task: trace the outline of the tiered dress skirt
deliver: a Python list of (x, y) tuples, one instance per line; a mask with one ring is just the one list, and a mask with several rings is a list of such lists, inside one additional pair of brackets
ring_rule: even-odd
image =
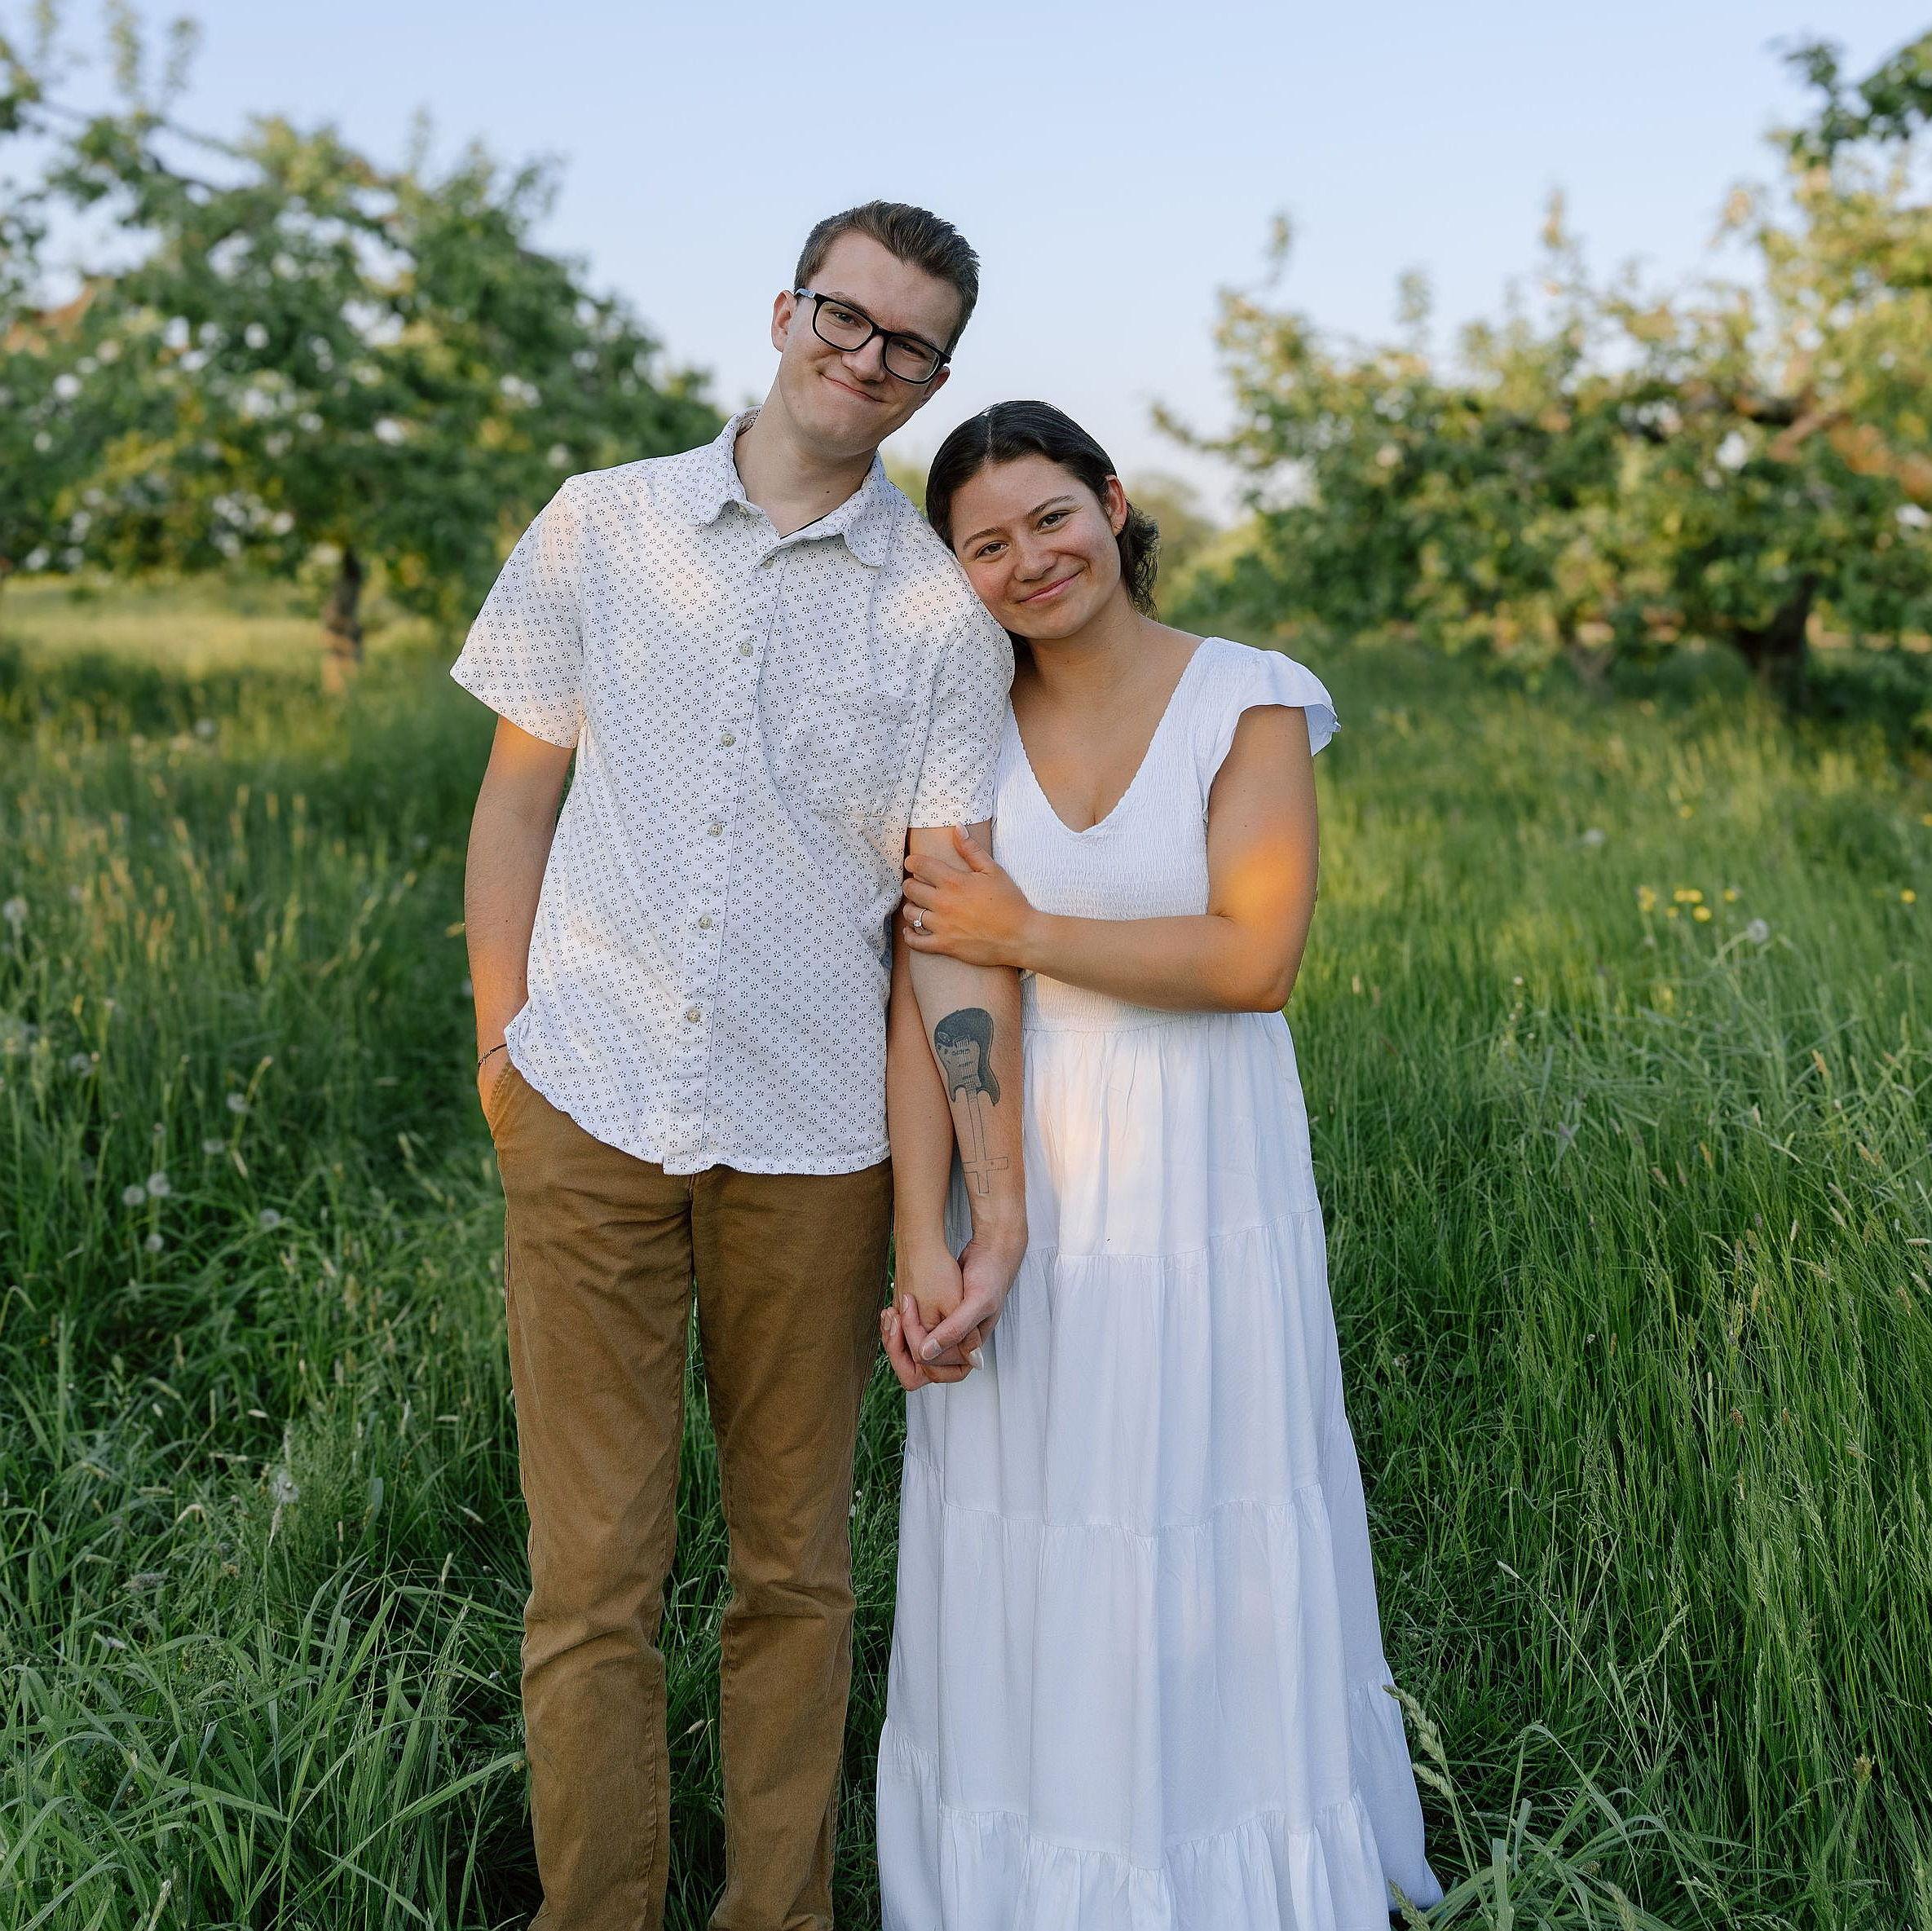
[[(1305, 1113), (1290, 1031), (1279, 1015), (1145, 1013), (1118, 1029), (1027, 1031), (1026, 1150), (1031, 1245), (978, 1373), (911, 1397), (902, 1504), (897, 1616), (877, 1779), (885, 1931), (1385, 1931), (1393, 1883), (1419, 1905), (1442, 1894), (1423, 1857), (1421, 1810), (1382, 1647), (1362, 1487), (1344, 1406)], [(955, 1193), (951, 1231), (964, 1241), (964, 1198)]]

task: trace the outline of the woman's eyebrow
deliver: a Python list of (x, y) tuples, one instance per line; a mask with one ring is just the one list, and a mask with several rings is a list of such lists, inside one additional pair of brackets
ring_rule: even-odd
[[(1038, 517), (1047, 510), (1061, 503), (1076, 500), (1070, 492), (1064, 492), (1061, 495), (1044, 500), (1026, 514), (1029, 518)], [(997, 534), (997, 527), (990, 527), (974, 533), (961, 540), (961, 548), (987, 536)]]

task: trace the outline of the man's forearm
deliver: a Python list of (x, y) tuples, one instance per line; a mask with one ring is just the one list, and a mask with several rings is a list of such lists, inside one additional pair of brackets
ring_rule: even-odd
[(886, 1088), (888, 1126), (893, 1179), (895, 1241), (901, 1254), (945, 1245), (944, 1225), (955, 1135), (944, 1086), (933, 1058), (909, 969), (910, 951), (895, 938), (889, 1012)]
[(554, 818), (538, 819), (496, 803), (486, 793), (478, 804), (472, 822), (465, 876), (465, 928), (475, 1012), (478, 1054), (501, 1042), (508, 1024), (526, 1003), (527, 963), (532, 931), (554, 830)]
[(1018, 975), (1009, 968), (970, 966), (940, 954), (911, 954), (909, 967), (928, 1044), (946, 1086), (977, 1239), (1023, 1245), (1026, 1236), (1021, 1126), (1023, 1079)]

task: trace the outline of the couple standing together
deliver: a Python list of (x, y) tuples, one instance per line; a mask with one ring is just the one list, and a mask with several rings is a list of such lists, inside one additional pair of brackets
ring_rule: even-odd
[(1382, 1931), (1392, 1894), (1435, 1902), (1416, 1792), (1380, 1641), (1363, 1498), (1343, 1404), (1305, 1114), (1284, 1006), (1317, 895), (1312, 758), (1336, 727), (1323, 685), (1288, 658), (1168, 628), (1152, 615), (1154, 536), (1091, 436), (1043, 403), (1000, 403), (954, 430), (933, 462), (925, 520), (886, 478), (877, 447), (939, 390), (978, 292), (974, 252), (924, 210), (876, 201), (818, 223), (772, 314), (774, 385), (707, 447), (570, 478), (515, 546), (453, 670), (501, 717), (473, 823), (465, 895), (483, 1104), (505, 1183), (507, 1325), (532, 1576), (520, 1656), (544, 1931), (646, 1931), (663, 1923), (669, 1809), (660, 1613), (673, 1550), (688, 1324), (694, 1294), (730, 1549), (720, 1676), (727, 1874), (713, 1931), (826, 1931), (850, 1659), (849, 1514), (858, 1412), (880, 1341), (909, 1398), (896, 1620), (877, 1774), (879, 1858), (886, 1931)]

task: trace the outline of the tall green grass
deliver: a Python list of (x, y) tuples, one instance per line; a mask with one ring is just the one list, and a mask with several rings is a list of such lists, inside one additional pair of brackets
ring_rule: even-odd
[[(1315, 1133), (1352, 1419), (1370, 1488), (1389, 1654), (1413, 1717), (1447, 1924), (1932, 1928), (1932, 1125), (1924, 990), (1932, 887), (1932, 789), (1859, 730), (1797, 732), (1723, 683), (1606, 699), (1520, 689), (1387, 647), (1308, 648), (1344, 719), (1322, 761), (1323, 895), (1291, 1014)], [(7, 593), (0, 718), (0, 1927), (507, 1925), (534, 1905), (515, 1689), (524, 1558), (504, 1356), (495, 1175), (470, 1084), (460, 859), (488, 725), (422, 638), (394, 638), (346, 707), (319, 697), (309, 649), (266, 617), (201, 613), (221, 649), (196, 655), (192, 602)], [(722, 1872), (713, 1686), (724, 1543), (698, 1391), (669, 1620), (675, 1801), (672, 1923), (701, 1927)], [(898, 1399), (882, 1378), (868, 1399), (856, 1514), (861, 1616), (839, 1889), (846, 1922), (872, 1922), (868, 1770), (889, 1635)]]

